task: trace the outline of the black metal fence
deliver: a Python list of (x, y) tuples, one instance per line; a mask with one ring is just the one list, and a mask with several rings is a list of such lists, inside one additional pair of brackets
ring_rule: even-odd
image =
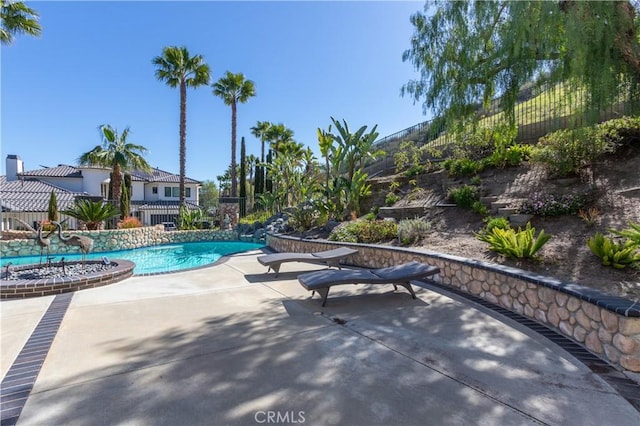
[[(584, 91), (570, 92), (567, 86), (560, 84), (550, 87), (530, 87), (519, 94), (514, 113), (514, 119), (517, 126), (517, 142), (522, 143), (536, 143), (541, 136), (560, 129), (581, 127), (587, 118), (581, 113), (586, 94)], [(454, 135), (447, 130), (445, 121), (441, 118), (436, 118), (415, 125), (377, 140), (374, 146), (385, 151), (386, 156), (368, 164), (364, 169), (371, 177), (394, 169), (394, 156), (403, 141), (412, 141), (419, 147), (427, 145), (435, 150), (443, 152), (446, 158), (446, 147), (454, 142)], [(613, 118), (640, 113), (640, 99), (631, 95), (620, 96), (617, 101), (601, 109), (596, 120), (602, 122)], [(486, 108), (478, 108), (478, 125), (486, 127), (492, 127), (506, 120), (502, 108), (502, 99), (496, 99)]]

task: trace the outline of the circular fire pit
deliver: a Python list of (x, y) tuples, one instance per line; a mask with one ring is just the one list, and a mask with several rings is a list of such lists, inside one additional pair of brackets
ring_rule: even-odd
[(67, 262), (63, 263), (20, 265), (9, 268), (8, 275), (5, 267), (0, 276), (0, 299), (35, 297), (53, 295), (106, 285), (121, 281), (133, 275), (134, 263), (126, 260), (116, 259), (108, 262), (98, 261), (86, 261), (84, 265), (80, 262)]

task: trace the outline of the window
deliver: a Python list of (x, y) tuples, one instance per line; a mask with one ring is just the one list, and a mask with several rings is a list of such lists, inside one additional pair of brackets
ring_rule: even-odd
[[(164, 196), (168, 198), (179, 198), (180, 193), (179, 191), (179, 187), (164, 187)], [(185, 188), (185, 197), (189, 198), (191, 195), (191, 188)]]
[(156, 187), (152, 187), (152, 194), (157, 194), (158, 192), (158, 188)]

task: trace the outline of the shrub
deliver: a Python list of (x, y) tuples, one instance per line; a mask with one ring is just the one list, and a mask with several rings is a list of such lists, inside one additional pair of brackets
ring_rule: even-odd
[(520, 207), (520, 213), (528, 214), (532, 214), (540, 216), (557, 216), (569, 214), (577, 214), (588, 202), (590, 198), (589, 193), (560, 195), (552, 194), (543, 194), (537, 193), (530, 196)]
[(536, 254), (552, 236), (541, 230), (537, 237), (534, 229), (529, 222), (525, 229), (518, 228), (517, 231), (511, 228), (503, 229), (494, 226), (490, 232), (475, 234), (476, 238), (489, 244), (491, 250), (511, 258), (534, 258)]
[(389, 192), (385, 198), (385, 205), (387, 206), (391, 206), (400, 200), (400, 196), (392, 192)]
[(422, 154), (420, 150), (413, 141), (402, 141), (397, 152), (394, 155), (394, 162), (396, 173), (412, 170), (414, 168), (420, 166)]
[(251, 225), (255, 223), (255, 222), (259, 222), (263, 223), (267, 221), (272, 215), (269, 211), (255, 211), (242, 218), (240, 218), (238, 222), (241, 224), (247, 224)]
[(549, 134), (541, 138), (531, 154), (531, 160), (546, 166), (552, 175), (560, 177), (575, 174), (582, 168), (590, 165), (600, 156), (605, 153), (614, 151), (615, 147), (611, 140), (608, 132), (594, 126), (585, 128), (572, 130), (564, 129)]
[(397, 230), (398, 241), (403, 245), (410, 245), (419, 241), (425, 237), (431, 226), (430, 223), (421, 219), (409, 219), (405, 220), (401, 220), (398, 225)]
[(289, 223), (297, 232), (301, 232), (310, 229), (317, 224), (317, 222), (320, 216), (320, 210), (315, 207), (312, 202), (306, 202), (291, 209)]
[(135, 217), (129, 216), (118, 222), (117, 227), (120, 229), (126, 229), (142, 227), (142, 223), (139, 219)]
[(358, 238), (355, 232), (355, 228), (344, 223), (339, 225), (332, 230), (328, 238), (330, 241), (351, 242), (356, 243), (358, 242)]
[(455, 159), (451, 158), (443, 161), (443, 167), (448, 171), (450, 176), (456, 177), (465, 176), (469, 176), (474, 175), (480, 172), (484, 169), (484, 165), (482, 162), (466, 158)]
[(510, 229), (511, 227), (510, 223), (507, 218), (502, 216), (496, 217), (489, 217), (485, 219), (486, 224), (485, 227), (485, 232), (491, 232), (495, 228), (506, 230), (504, 229)]
[(510, 146), (505, 149), (496, 149), (492, 155), (489, 158), (492, 166), (502, 168), (510, 166), (512, 167), (519, 166), (524, 161), (529, 160), (534, 147), (527, 145), (515, 144), (517, 145)]
[(615, 150), (620, 146), (630, 141), (636, 140), (640, 139), (640, 117), (621, 117), (621, 118), (609, 120), (605, 122), (601, 123), (596, 126), (594, 137), (598, 139), (600, 144), (606, 145), (611, 150)]
[(600, 210), (596, 207), (592, 207), (586, 210), (582, 209), (578, 210), (578, 216), (584, 221), (587, 226), (592, 227), (596, 224), (598, 220), (600, 215)]
[(473, 186), (466, 185), (458, 188), (450, 188), (448, 192), (448, 198), (455, 202), (456, 205), (463, 208), (472, 208), (474, 202), (479, 201), (479, 192), (477, 187)]
[(419, 164), (421, 165), (416, 165), (412, 166), (404, 172), (404, 175), (409, 178), (414, 177), (418, 175), (426, 173), (428, 169), (425, 165)]
[(384, 241), (389, 241), (397, 237), (397, 223), (387, 220), (375, 220), (373, 221), (363, 220), (344, 223), (333, 229), (328, 240), (335, 241), (355, 242), (364, 243), (376, 243)]
[(617, 243), (612, 239), (597, 232), (593, 237), (588, 240), (587, 244), (591, 251), (602, 260), (602, 264), (606, 266), (611, 266), (617, 269), (621, 269), (640, 261), (640, 254), (635, 252), (637, 245), (630, 241)]
[(474, 201), (471, 207), (473, 211), (481, 215), (482, 216), (486, 216), (489, 212), (489, 210), (486, 205), (479, 201)]

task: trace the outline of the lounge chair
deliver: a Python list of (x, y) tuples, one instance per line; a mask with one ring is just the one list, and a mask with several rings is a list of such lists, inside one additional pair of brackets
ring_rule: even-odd
[(313, 292), (312, 295), (317, 292), (323, 297), (322, 306), (325, 306), (329, 290), (333, 286), (347, 284), (393, 284), (396, 291), (398, 284), (409, 291), (414, 300), (416, 296), (409, 281), (423, 279), (440, 272), (438, 267), (414, 261), (390, 267), (378, 269), (362, 270), (328, 270), (318, 271), (302, 274), (298, 276), (298, 280), (303, 287)]
[(339, 269), (341, 260), (358, 252), (359, 251), (345, 247), (341, 247), (336, 249), (326, 251), (311, 253), (278, 253), (270, 254), (258, 257), (257, 260), (263, 265), (269, 267), (268, 271), (272, 269), (275, 273), (277, 278), (282, 263), (289, 262), (302, 262), (326, 264), (328, 267), (335, 266)]

